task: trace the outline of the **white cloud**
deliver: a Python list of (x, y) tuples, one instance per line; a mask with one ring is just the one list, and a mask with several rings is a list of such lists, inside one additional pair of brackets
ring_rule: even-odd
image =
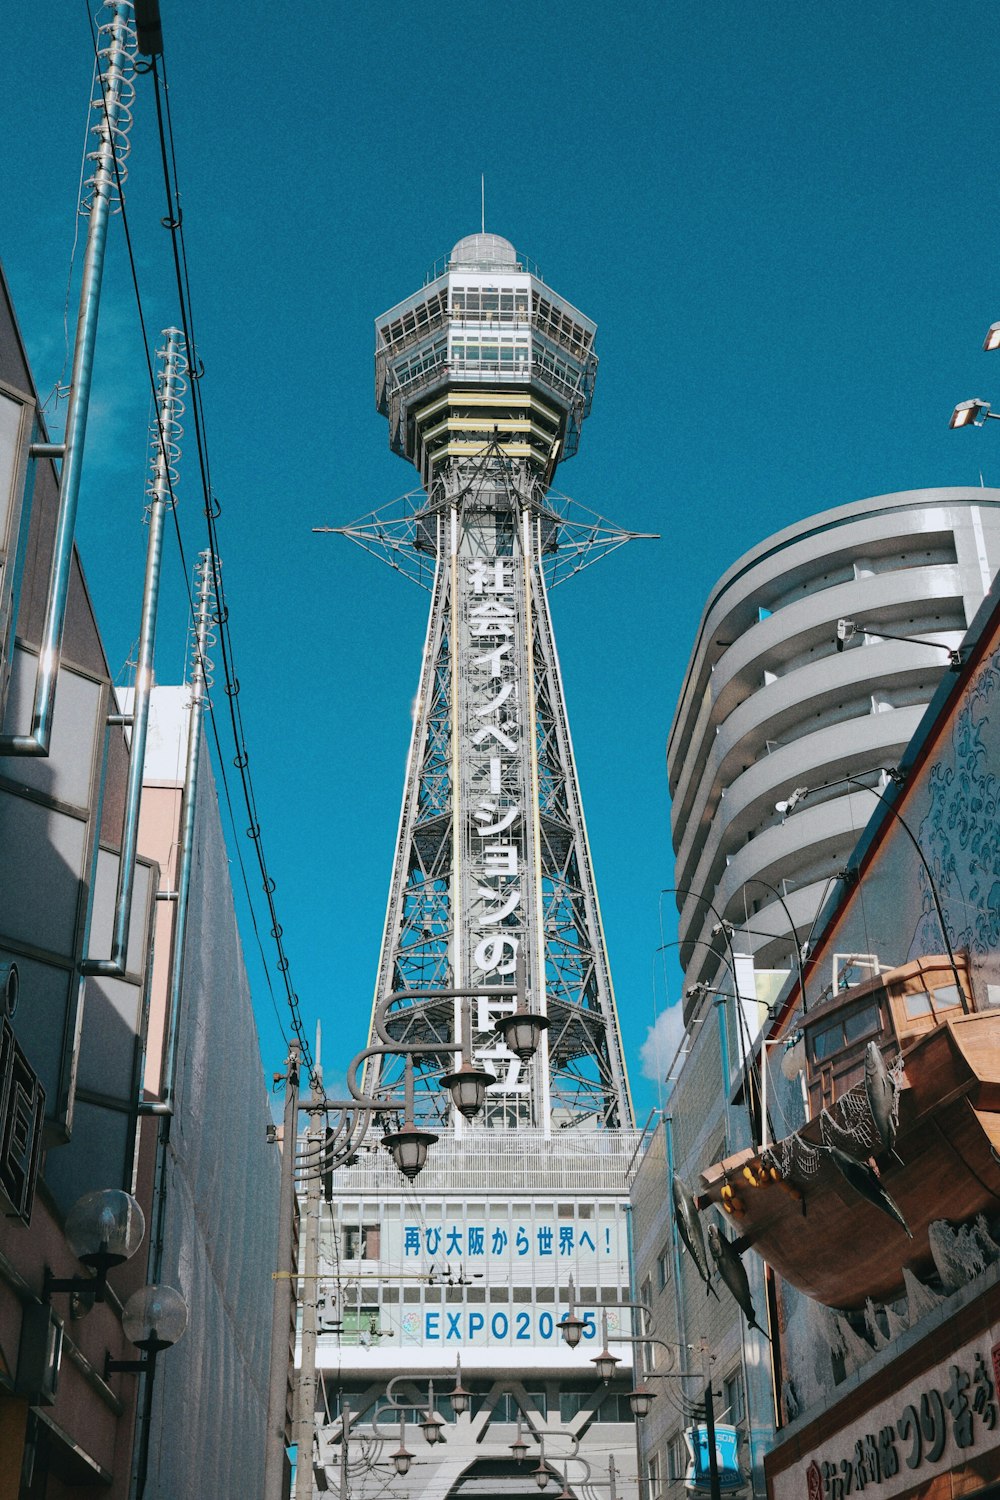
[(653, 1026), (649, 1027), (639, 1053), (642, 1076), (659, 1083), (663, 1081), (684, 1033), (681, 1002), (677, 1001), (659, 1014)]

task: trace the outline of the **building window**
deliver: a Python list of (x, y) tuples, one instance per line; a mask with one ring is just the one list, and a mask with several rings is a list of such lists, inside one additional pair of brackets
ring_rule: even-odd
[(582, 1411), (586, 1409), (589, 1400), (594, 1394), (594, 1384), (575, 1385), (569, 1382), (565, 1382), (560, 1385), (559, 1398), (560, 1421), (564, 1423), (570, 1422)]
[(720, 1415), (720, 1420), (732, 1425), (738, 1425), (744, 1421), (745, 1415), (744, 1387), (741, 1369), (737, 1368), (723, 1383), (723, 1411)]
[(670, 1278), (670, 1252), (669, 1247), (666, 1247), (659, 1256), (657, 1262), (657, 1266), (658, 1286), (660, 1291), (664, 1290)]
[(658, 1456), (653, 1456), (648, 1459), (647, 1469), (648, 1489), (647, 1500), (658, 1500), (660, 1483), (660, 1465)]
[(370, 1259), (378, 1259), (380, 1254), (380, 1224), (368, 1224), (360, 1226), (345, 1226), (343, 1255), (346, 1260)]
[(688, 1466), (688, 1452), (686, 1442), (681, 1434), (676, 1434), (669, 1440), (667, 1455), (667, 1475), (669, 1480), (676, 1481), (683, 1481), (686, 1477)]
[(673, 1481), (684, 1480), (688, 1466), (688, 1450), (683, 1436), (678, 1432), (670, 1438), (667, 1451), (667, 1468), (668, 1478)]
[(632, 1424), (635, 1420), (632, 1413), (627, 1393), (623, 1392), (611, 1392), (603, 1398), (597, 1408), (595, 1415), (597, 1422), (607, 1423)]
[(547, 1398), (544, 1388), (525, 1389), (526, 1403), (523, 1407), (517, 1394), (509, 1390), (502, 1391), (499, 1396), (491, 1414), (492, 1420), (498, 1422), (515, 1423), (520, 1415), (528, 1416), (533, 1412), (544, 1418), (547, 1412)]

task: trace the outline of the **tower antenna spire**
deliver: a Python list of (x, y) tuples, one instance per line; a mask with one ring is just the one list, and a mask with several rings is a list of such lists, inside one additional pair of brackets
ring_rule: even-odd
[(485, 234), (485, 172), (481, 173), (481, 229), (483, 234)]

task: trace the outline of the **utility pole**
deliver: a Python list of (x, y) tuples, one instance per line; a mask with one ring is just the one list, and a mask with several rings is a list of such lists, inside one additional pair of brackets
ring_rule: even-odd
[[(295, 1407), (295, 1439), (297, 1448), (296, 1487), (297, 1500), (312, 1494), (312, 1460), (315, 1431), (315, 1413), (319, 1238), (322, 1197), (322, 1145), (326, 1137), (322, 1116), (314, 1111), (307, 1138), (306, 1167), (306, 1202), (302, 1231), (304, 1272), (301, 1299), (301, 1348)], [(321, 1102), (322, 1095), (314, 1087), (312, 1100), (318, 1107)]]
[(700, 1342), (705, 1388), (704, 1400), (705, 1404), (705, 1417), (709, 1467), (710, 1493), (711, 1500), (721, 1500), (720, 1482), (718, 1468), (718, 1458), (716, 1446), (714, 1412), (714, 1395), (712, 1387), (711, 1358), (707, 1340), (702, 1338)]
[[(265, 1455), (264, 1500), (286, 1500), (288, 1492), (286, 1446), (288, 1431), (290, 1378), (294, 1360), (295, 1304), (293, 1289), (296, 1198), (294, 1176), (299, 1098), (299, 1074), (300, 1046), (296, 1040), (290, 1044), (284, 1077), (285, 1086), (277, 1252), (277, 1262), (273, 1284), (273, 1294), (266, 1451)], [(283, 1076), (275, 1074), (276, 1082)]]
[(348, 1500), (348, 1446), (351, 1416), (349, 1403), (345, 1400), (342, 1404), (341, 1416), (342, 1420), (340, 1466), (339, 1500)]

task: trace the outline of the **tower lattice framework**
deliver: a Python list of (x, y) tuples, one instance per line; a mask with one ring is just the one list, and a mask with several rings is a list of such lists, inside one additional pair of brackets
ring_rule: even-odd
[[(342, 531), (430, 590), (431, 602), (374, 1001), (402, 991), (389, 1025), (400, 1042), (443, 1043), (441, 1056), (422, 1054), (417, 1072), (418, 1120), (469, 1132), (437, 1080), (453, 1068), (461, 1002), (420, 994), (452, 988), (482, 991), (471, 1007), (472, 1056), (497, 1078), (477, 1127), (614, 1128), (633, 1124), (619, 1028), (549, 606), (548, 589), (634, 536), (609, 524), (551, 489), (556, 462), (575, 449), (595, 381), (594, 325), (552, 292), (504, 239), (478, 234), (460, 242), (438, 276), (377, 322), (377, 400), (390, 422), (391, 446), (417, 466), (425, 486)], [(530, 1007), (550, 1022), (534, 1060), (523, 1064), (498, 1040), (496, 1022), (515, 1007), (509, 993), (520, 969)], [(380, 1058), (370, 1066), (366, 1087), (377, 1092), (397, 1084), (402, 1063)]]

